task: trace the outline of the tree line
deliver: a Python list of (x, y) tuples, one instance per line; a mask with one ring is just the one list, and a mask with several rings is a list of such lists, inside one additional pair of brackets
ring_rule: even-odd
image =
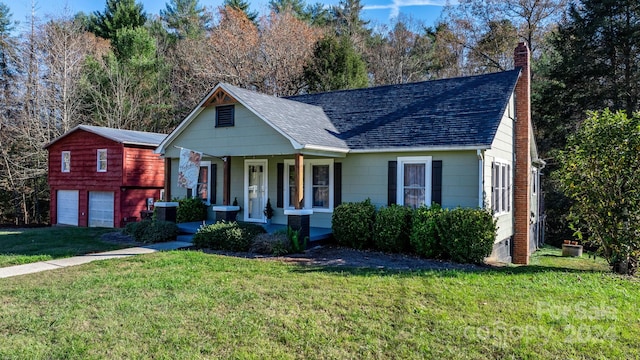
[[(372, 24), (362, 18), (363, 5), (360, 0), (344, 0), (330, 7), (298, 0), (270, 0), (268, 14), (258, 16), (247, 0), (226, 0), (222, 7), (208, 8), (196, 0), (169, 0), (159, 14), (148, 14), (136, 0), (106, 0), (104, 10), (88, 14), (63, 13), (42, 19), (33, 11), (22, 33), (16, 34), (16, 25), (8, 6), (0, 3), (0, 223), (47, 223), (48, 217), (47, 155), (41, 147), (80, 123), (168, 134), (211, 88), (219, 81), (278, 96), (411, 82), (500, 71), (513, 68), (513, 50), (519, 41), (527, 41), (533, 52), (533, 119), (540, 152), (552, 172), (556, 167), (554, 151), (564, 148), (568, 135), (580, 126), (587, 110), (622, 109), (629, 113), (638, 110), (640, 9), (636, 1), (500, 0), (462, 0), (446, 7), (435, 25), (429, 26), (402, 15), (388, 25)], [(550, 236), (563, 237), (567, 227), (564, 221), (569, 202), (551, 181), (545, 178)]]

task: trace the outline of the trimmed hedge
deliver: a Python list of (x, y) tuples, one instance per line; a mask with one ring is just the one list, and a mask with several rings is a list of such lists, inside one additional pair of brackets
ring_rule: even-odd
[(350, 247), (357, 249), (362, 249), (371, 246), (373, 235), (373, 227), (376, 209), (369, 199), (362, 202), (352, 203), (344, 203), (336, 207), (333, 212), (332, 219), (332, 229), (333, 235), (339, 245)]
[(179, 231), (176, 224), (172, 222), (152, 220), (144, 220), (139, 222), (129, 223), (125, 227), (124, 232), (134, 237), (135, 241), (146, 243), (152, 243), (163, 242), (173, 240), (177, 237)]
[(485, 257), (491, 254), (497, 230), (496, 221), (490, 211), (481, 209), (463, 208), (457, 208), (450, 210), (446, 210), (440, 213), (436, 221), (436, 227), (438, 235), (448, 257), (455, 262), (464, 263), (482, 263)]
[(208, 248), (216, 250), (224, 250), (244, 252), (249, 251), (255, 237), (259, 234), (266, 233), (265, 229), (261, 226), (256, 224), (220, 221), (214, 224), (201, 227), (194, 236), (193, 242), (196, 247), (203, 248)]
[(438, 204), (434, 204), (430, 207), (422, 206), (413, 210), (412, 223), (410, 238), (411, 249), (418, 255), (422, 257), (439, 259), (446, 258), (445, 250), (438, 235), (436, 224), (442, 212), (441, 208)]
[(179, 204), (176, 213), (176, 222), (178, 223), (193, 222), (202, 221), (207, 219), (207, 205), (199, 198), (185, 198), (176, 200)]
[(412, 210), (407, 207), (392, 204), (391, 206), (380, 208), (376, 214), (373, 229), (373, 241), (376, 249), (387, 252), (408, 252), (410, 249), (410, 242)]

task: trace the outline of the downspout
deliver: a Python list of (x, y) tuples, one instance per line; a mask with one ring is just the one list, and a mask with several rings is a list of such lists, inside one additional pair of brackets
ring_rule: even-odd
[(482, 209), (484, 206), (484, 151), (477, 148), (478, 168), (478, 207)]

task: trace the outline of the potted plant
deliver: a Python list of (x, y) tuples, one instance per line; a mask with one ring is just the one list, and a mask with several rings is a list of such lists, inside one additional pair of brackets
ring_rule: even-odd
[(264, 215), (265, 215), (267, 220), (267, 224), (269, 225), (271, 224), (271, 220), (274, 214), (274, 210), (270, 202), (270, 197), (267, 201), (264, 211)]

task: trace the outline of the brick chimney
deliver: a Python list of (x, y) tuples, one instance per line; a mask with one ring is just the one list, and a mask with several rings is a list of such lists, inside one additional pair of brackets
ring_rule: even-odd
[(531, 121), (530, 100), (530, 52), (526, 42), (520, 42), (514, 52), (514, 64), (516, 69), (520, 67), (521, 73), (515, 88), (515, 111), (516, 117), (514, 134), (515, 134), (514, 144), (515, 150), (514, 181), (514, 229), (512, 261), (516, 264), (529, 264), (530, 223), (530, 170), (531, 166), (530, 147), (530, 125)]

